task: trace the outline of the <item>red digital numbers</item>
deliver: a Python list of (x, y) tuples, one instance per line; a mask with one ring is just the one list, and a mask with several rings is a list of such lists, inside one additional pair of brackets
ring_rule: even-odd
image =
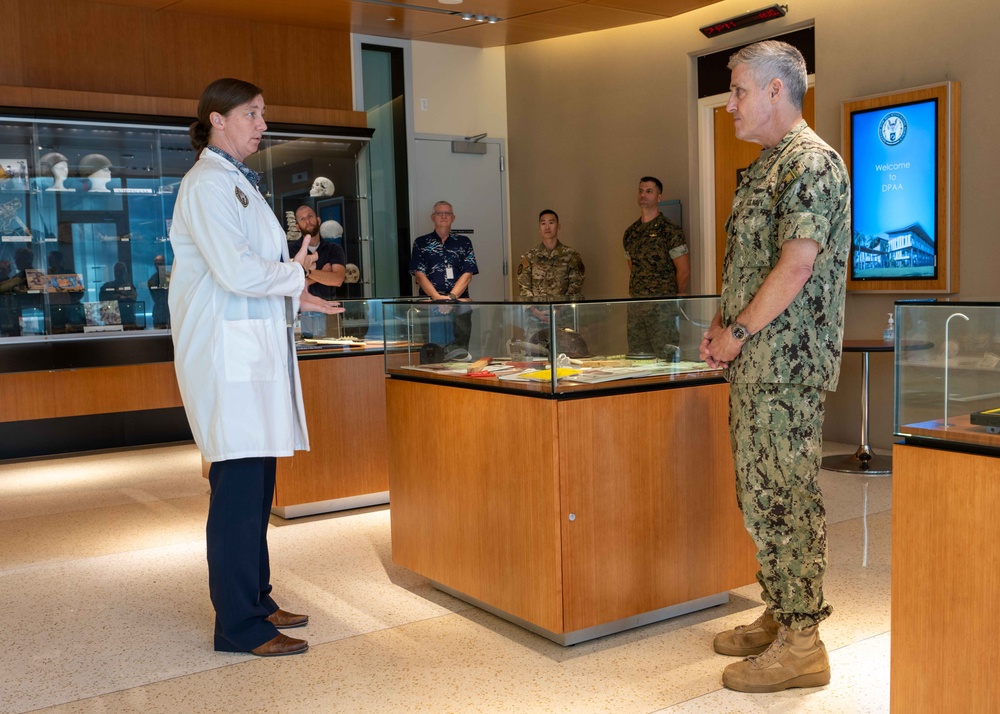
[(702, 32), (709, 37), (737, 29), (739, 26), (734, 21), (730, 20), (725, 22), (702, 28)]
[(770, 7), (748, 13), (714, 24), (701, 27), (700, 31), (707, 37), (712, 37), (755, 24), (782, 17), (786, 14), (786, 7), (775, 5)]

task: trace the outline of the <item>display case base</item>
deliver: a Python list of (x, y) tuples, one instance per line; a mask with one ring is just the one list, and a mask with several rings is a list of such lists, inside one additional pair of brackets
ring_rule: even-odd
[(378, 505), (389, 504), (389, 491), (382, 492), (332, 499), (288, 506), (272, 507), (271, 512), (283, 519), (291, 519), (318, 514), (363, 508)]
[(552, 632), (477, 599), (434, 581), (430, 581), (433, 587), (439, 590), (563, 646), (570, 646), (687, 614), (727, 603), (729, 599), (729, 592), (724, 592), (696, 599), (633, 616), (567, 633)]

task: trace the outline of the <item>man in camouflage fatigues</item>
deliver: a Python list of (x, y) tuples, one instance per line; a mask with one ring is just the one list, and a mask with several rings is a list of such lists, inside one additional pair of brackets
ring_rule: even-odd
[(559, 226), (558, 214), (551, 210), (544, 210), (539, 215), (539, 232), (542, 242), (522, 256), (517, 269), (520, 301), (535, 301), (583, 300), (582, 286), (585, 274), (585, 268), (580, 254), (574, 249), (564, 245), (558, 240)]
[[(519, 288), (519, 300), (535, 302), (569, 300), (583, 300), (582, 286), (585, 274), (585, 268), (580, 254), (575, 250), (561, 243), (558, 239), (560, 226), (558, 216), (553, 210), (545, 209), (539, 215), (539, 231), (541, 243), (522, 256), (516, 272)], [(549, 310), (532, 307), (526, 310), (525, 337), (531, 341), (539, 331), (549, 329)], [(571, 315), (556, 308), (559, 326), (572, 326)]]
[(847, 170), (839, 155), (808, 127), (801, 117), (801, 100), (806, 88), (805, 64), (799, 51), (783, 42), (769, 41), (746, 47), (731, 58), (732, 93), (726, 109), (733, 114), (737, 138), (761, 144), (765, 149), (742, 176), (728, 221), (721, 308), (701, 345), (702, 356), (710, 363), (729, 367), (731, 435), (739, 503), (748, 530), (757, 547), (758, 578), (767, 610), (755, 623), (718, 634), (713, 645), (718, 653), (750, 657), (725, 669), (723, 685), (740, 691), (767, 692), (826, 684), (830, 677), (829, 661), (817, 627), (833, 611), (823, 596), (823, 579), (827, 565), (825, 508), (817, 480), (820, 468), (825, 392), (835, 390), (839, 378), (850, 227), (850, 190)]
[[(656, 178), (647, 176), (640, 179), (638, 199), (641, 215), (624, 233), (623, 245), (630, 268), (629, 295), (634, 298), (673, 297), (687, 290), (690, 272), (690, 261), (682, 229), (671, 222), (659, 210), (658, 205), (662, 196), (662, 183)], [(629, 304), (627, 314), (628, 349), (630, 353), (649, 353), (665, 359), (676, 360), (680, 358), (678, 349), (679, 335), (676, 306), (672, 303)]]

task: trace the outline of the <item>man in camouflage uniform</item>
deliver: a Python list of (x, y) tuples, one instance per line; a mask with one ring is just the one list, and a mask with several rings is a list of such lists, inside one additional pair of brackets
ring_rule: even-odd
[[(624, 233), (623, 244), (630, 270), (629, 295), (634, 298), (672, 297), (687, 291), (690, 272), (690, 261), (682, 229), (671, 222), (659, 211), (658, 205), (662, 196), (662, 183), (654, 177), (647, 176), (640, 179), (638, 201), (641, 215)], [(679, 336), (676, 307), (672, 302), (661, 304), (629, 304), (627, 314), (628, 348), (630, 353), (649, 353), (665, 359), (676, 360), (680, 358), (678, 348)]]
[(733, 114), (736, 138), (761, 144), (765, 149), (746, 171), (738, 187), (727, 227), (721, 308), (701, 343), (701, 356), (712, 365), (728, 366), (731, 435), (739, 503), (748, 530), (757, 547), (758, 577), (766, 610), (754, 623), (718, 634), (713, 645), (718, 653), (748, 657), (724, 669), (723, 685), (744, 692), (770, 692), (829, 683), (829, 661), (817, 627), (832, 611), (822, 592), (827, 561), (825, 509), (819, 483), (825, 393), (835, 389), (839, 378), (850, 227), (850, 191), (848, 174), (841, 157), (809, 128), (801, 117), (802, 98), (806, 90), (806, 64), (797, 49), (783, 42), (767, 41), (740, 50), (730, 61), (732, 91), (726, 110)]
[[(566, 300), (577, 301), (583, 299), (582, 288), (585, 272), (585, 268), (580, 254), (574, 249), (564, 245), (557, 239), (560, 230), (558, 215), (548, 208), (539, 214), (539, 232), (542, 242), (522, 256), (516, 272), (519, 288), (519, 300), (537, 302)], [(548, 309), (532, 307), (526, 310), (525, 338), (533, 342), (540, 331), (549, 329), (550, 321)], [(571, 314), (556, 308), (558, 326), (572, 326)]]
[(580, 255), (576, 250), (563, 244), (558, 240), (559, 220), (556, 212), (546, 209), (539, 214), (539, 231), (541, 243), (522, 256), (517, 269), (520, 301), (540, 301), (583, 300), (582, 288), (585, 272), (585, 268)]

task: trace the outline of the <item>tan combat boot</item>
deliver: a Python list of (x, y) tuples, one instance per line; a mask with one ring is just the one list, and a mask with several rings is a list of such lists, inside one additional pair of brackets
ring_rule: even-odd
[(773, 619), (772, 612), (766, 608), (762, 615), (749, 625), (737, 626), (736, 628), (719, 633), (715, 638), (713, 644), (714, 650), (720, 654), (734, 656), (747, 657), (762, 653), (773, 643), (780, 625)]
[(769, 693), (797, 687), (816, 687), (828, 684), (831, 676), (828, 656), (823, 642), (819, 638), (818, 625), (799, 631), (792, 630), (780, 624), (777, 635), (771, 646), (762, 654), (727, 666), (723, 673), (723, 686), (738, 691), (752, 693)]

